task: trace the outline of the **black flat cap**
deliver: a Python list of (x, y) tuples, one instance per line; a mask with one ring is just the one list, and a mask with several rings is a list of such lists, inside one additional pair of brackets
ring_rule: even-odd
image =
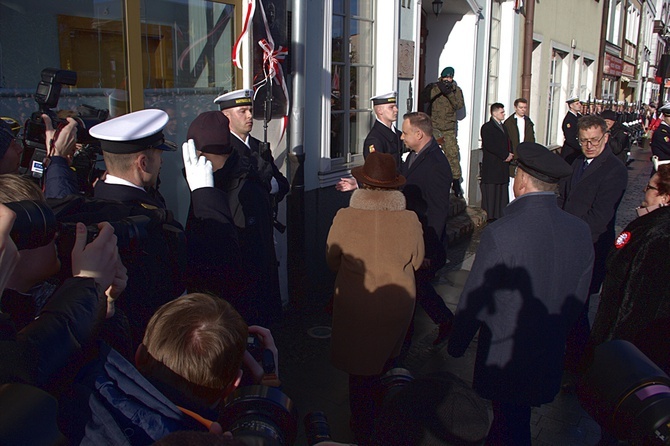
[(600, 113), (600, 117), (604, 119), (609, 120), (615, 121), (617, 120), (617, 116), (615, 111), (611, 110), (605, 110)]
[(233, 149), (231, 143), (231, 138), (228, 118), (219, 111), (208, 111), (202, 113), (196, 117), (189, 127), (187, 134), (187, 139), (193, 139), (197, 150), (205, 153), (218, 154), (230, 154)]
[(530, 175), (542, 181), (549, 183), (557, 183), (560, 179), (572, 175), (572, 168), (561, 157), (551, 152), (545, 147), (537, 143), (523, 142), (517, 148), (517, 160), (519, 167)]

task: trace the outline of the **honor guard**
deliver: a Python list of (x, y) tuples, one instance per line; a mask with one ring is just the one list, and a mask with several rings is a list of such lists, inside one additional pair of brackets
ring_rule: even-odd
[(578, 97), (574, 96), (569, 98), (566, 102), (568, 106), (568, 111), (563, 121), (562, 126), (564, 137), (564, 143), (561, 152), (563, 159), (570, 164), (581, 154), (581, 148), (578, 141), (578, 132), (577, 125), (578, 119), (582, 116), (581, 111), (581, 103)]
[(253, 90), (243, 89), (222, 94), (213, 101), (228, 119), (230, 123), (231, 142), (234, 149), (243, 157), (248, 159), (256, 169), (262, 180), (266, 181), (276, 213), (276, 207), (289, 191), (290, 185), (288, 181), (278, 168), (273, 157), (269, 144), (264, 143), (250, 135), (253, 127)]
[(121, 251), (122, 260), (128, 271), (128, 282), (124, 298), (119, 300), (117, 305), (128, 317), (134, 342), (141, 342), (145, 327), (153, 313), (163, 304), (181, 295), (185, 291), (184, 273), (186, 265), (186, 247), (182, 227), (166, 208), (164, 200), (156, 188), (164, 151), (176, 151), (176, 146), (164, 138), (163, 129), (169, 120), (167, 113), (156, 109), (147, 109), (127, 114), (99, 124), (90, 129), (90, 135), (100, 140), (107, 172), (105, 178), (97, 182), (94, 189), (94, 197), (98, 200), (109, 200), (106, 215), (101, 212), (99, 218), (117, 221), (129, 216), (147, 216), (150, 220), (146, 228), (146, 238), (142, 236), (143, 249)]
[(394, 125), (398, 118), (397, 96), (396, 91), (390, 92), (378, 95), (371, 98), (376, 119), (364, 142), (363, 152), (365, 159), (371, 152), (378, 152), (391, 154), (396, 161), (397, 166), (401, 166), (401, 157), (403, 145), (400, 138), (401, 134)]
[(667, 103), (658, 109), (662, 118), (661, 123), (657, 129), (653, 133), (651, 141), (651, 145), (652, 155), (657, 156), (659, 160), (670, 160), (670, 103)]

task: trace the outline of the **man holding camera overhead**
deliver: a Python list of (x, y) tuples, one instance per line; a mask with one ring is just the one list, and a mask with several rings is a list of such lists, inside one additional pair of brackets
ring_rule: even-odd
[(454, 67), (446, 67), (442, 71), (437, 82), (427, 85), (422, 92), (421, 99), (422, 103), (427, 105), (427, 112), (431, 117), (436, 139), (447, 157), (453, 174), (452, 188), (456, 197), (463, 197), (463, 192), (460, 184), (462, 175), (461, 173), (459, 149), (457, 139), (457, 112), (464, 108), (464, 99), (462, 90), (454, 80)]

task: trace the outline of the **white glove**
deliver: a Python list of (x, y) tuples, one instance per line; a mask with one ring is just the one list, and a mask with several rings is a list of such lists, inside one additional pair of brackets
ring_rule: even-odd
[(271, 189), (270, 194), (276, 194), (279, 190), (279, 186), (277, 181), (273, 176), (271, 179)]
[(211, 162), (203, 156), (197, 157), (195, 145), (193, 139), (189, 139), (187, 142), (183, 143), (182, 150), (187, 181), (191, 191), (195, 191), (196, 189), (208, 187), (214, 187), (213, 170)]

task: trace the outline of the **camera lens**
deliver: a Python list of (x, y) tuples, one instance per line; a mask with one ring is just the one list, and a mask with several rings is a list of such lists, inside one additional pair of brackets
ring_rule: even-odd
[(380, 386), (379, 403), (381, 404), (386, 400), (391, 398), (401, 390), (408, 384), (412, 382), (414, 379), (409, 370), (399, 367), (391, 369), (382, 376), (379, 381)]
[(297, 412), (291, 400), (278, 389), (265, 386), (255, 385), (238, 389), (229, 398), (226, 405), (221, 412), (219, 422), (224, 429), (231, 432), (236, 439), (240, 439), (249, 445), (278, 446), (293, 445), (297, 434)]
[(307, 441), (308, 446), (312, 446), (323, 441), (327, 441), (331, 440), (330, 427), (325, 413), (320, 411), (308, 413), (304, 418), (304, 423)]
[(631, 343), (623, 340), (613, 340), (600, 345), (595, 349), (592, 363), (584, 375), (577, 388), (577, 395), (582, 406), (601, 426), (619, 439), (631, 440), (631, 444), (670, 444), (670, 378)]
[(57, 226), (55, 217), (53, 211), (44, 203), (26, 200), (4, 204), (17, 214), (10, 235), (16, 245), (18, 250), (32, 249), (44, 246), (50, 243), (54, 238)]
[(117, 237), (117, 245), (119, 249), (126, 250), (134, 252), (138, 252), (142, 250), (148, 236), (147, 227), (151, 220), (148, 216), (139, 215), (125, 218), (115, 222), (109, 222), (114, 229), (114, 233)]

